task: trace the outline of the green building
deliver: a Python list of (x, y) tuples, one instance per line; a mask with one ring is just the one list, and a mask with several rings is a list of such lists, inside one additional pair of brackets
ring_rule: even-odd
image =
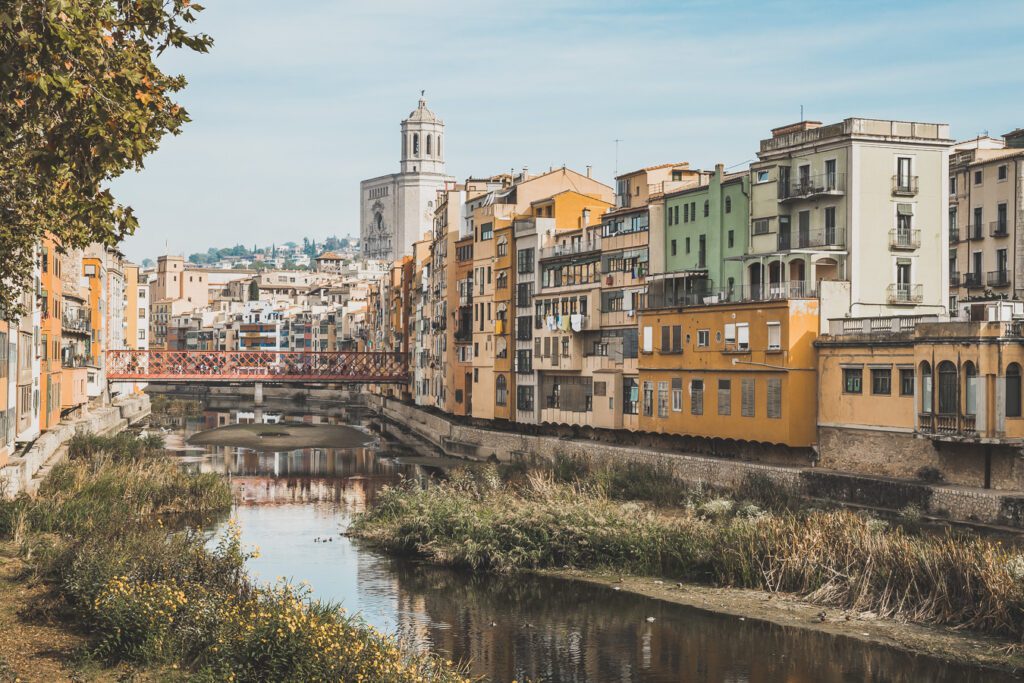
[(648, 284), (648, 305), (654, 307), (697, 304), (716, 301), (736, 300), (742, 297), (743, 267), (740, 258), (747, 252), (749, 231), (749, 175), (747, 171), (726, 175), (722, 165), (718, 165), (706, 185), (687, 189), (665, 195), (663, 216), (664, 226), (663, 235), (664, 273), (650, 277)]

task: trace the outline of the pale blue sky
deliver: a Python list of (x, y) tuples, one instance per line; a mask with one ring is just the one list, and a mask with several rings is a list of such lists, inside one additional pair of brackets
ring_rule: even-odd
[(619, 170), (684, 159), (699, 167), (740, 164), (754, 157), (759, 142), (771, 128), (798, 120), (801, 103), (807, 118), (828, 122), (859, 116), (951, 123), (953, 137), (968, 138), (986, 130), (997, 136), (1024, 123), (1024, 1), (793, 2), (534, 0), (511, 2), (296, 0), (207, 0), (198, 26), (216, 39), (211, 54), (165, 57), (165, 68), (185, 73), (191, 82), (181, 99), (194, 118), (180, 136), (167, 140), (141, 173), (117, 180), (115, 193), (136, 208), (142, 228), (124, 244), (129, 257), (138, 261), (164, 252), (188, 253), (241, 242), (262, 245), (298, 237), (358, 234), (358, 184), (361, 179), (397, 170), (400, 120), (414, 108), (422, 87), (433, 110), (445, 120), (448, 171), (456, 177), (497, 173), (511, 168), (592, 165), (596, 176), (611, 184), (615, 160), (615, 138), (621, 138)]

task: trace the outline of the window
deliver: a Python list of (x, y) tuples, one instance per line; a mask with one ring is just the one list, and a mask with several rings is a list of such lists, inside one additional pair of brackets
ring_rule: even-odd
[(667, 353), (671, 351), (670, 338), (671, 331), (669, 326), (663, 325), (661, 328), (661, 342), (660, 351), (663, 353)]
[(871, 368), (872, 394), (877, 395), (891, 395), (891, 370), (887, 368)]
[(732, 199), (730, 195), (725, 198), (725, 213), (727, 214), (731, 213), (732, 207)]
[(681, 326), (676, 325), (672, 327), (672, 351), (676, 353), (682, 352)]
[(517, 270), (519, 274), (534, 273), (534, 248), (529, 248), (527, 249), (520, 249), (517, 253)]
[(843, 382), (844, 386), (843, 391), (848, 394), (858, 394), (862, 393), (862, 368), (843, 368)]
[(506, 406), (508, 401), (508, 396), (507, 379), (505, 375), (499, 374), (495, 380), (495, 401), (498, 406)]
[(480, 228), (480, 241), (489, 240), (493, 238), (493, 225), (492, 221), (481, 225)]
[(520, 349), (516, 351), (516, 370), (517, 374), (532, 374), (532, 350), (528, 349)]
[(683, 399), (682, 380), (681, 378), (674, 378), (671, 380), (672, 400), (672, 410), (675, 412), (681, 412), (682, 410)]
[(710, 212), (710, 205), (709, 200), (705, 200), (703, 206), (703, 215), (704, 217), (708, 217)]
[(1005, 409), (1006, 417), (1021, 417), (1021, 366), (1016, 363), (1010, 363), (1006, 369), (1005, 386), (1006, 394)]
[(771, 419), (781, 419), (782, 415), (782, 380), (778, 378), (767, 379), (767, 417)]
[(603, 381), (595, 381), (593, 387), (594, 385), (594, 396), (603, 397), (607, 395), (607, 383)]
[(672, 211), (673, 215), (673, 224), (678, 225), (680, 221), (679, 218), (679, 208), (678, 204), (674, 206)]
[(704, 348), (709, 347), (710, 343), (710, 330), (707, 329), (697, 330), (697, 344), (698, 348)]
[(650, 325), (643, 328), (643, 345), (642, 349), (644, 353), (652, 353), (653, 349), (653, 329)]
[(769, 219), (755, 219), (753, 222), (753, 233), (756, 235), (767, 234), (770, 230)]
[(745, 417), (754, 417), (756, 410), (755, 400), (756, 396), (756, 380), (752, 378), (741, 380), (741, 414)]
[(768, 170), (757, 170), (756, 173), (756, 182), (760, 184), (761, 183), (767, 183), (770, 179), (770, 175)]
[(954, 415), (958, 413), (959, 395), (957, 367), (951, 361), (943, 361), (938, 364), (938, 411), (940, 415)]
[(473, 373), (473, 379), (474, 383), (478, 383), (479, 379), (479, 368), (474, 368)]
[(977, 388), (978, 380), (976, 367), (972, 362), (968, 361), (964, 364), (965, 386), (965, 402), (964, 415), (976, 415), (977, 407)]
[(951, 175), (949, 179), (949, 194), (954, 197), (957, 193), (957, 175)]
[(691, 415), (703, 415), (703, 398), (704, 384), (703, 380), (696, 379), (691, 380), (690, 387)]
[(736, 337), (736, 325), (732, 323), (729, 323), (724, 326), (724, 340), (726, 344), (734, 344)]
[(507, 238), (503, 237), (497, 241), (496, 246), (496, 256), (501, 257), (507, 256), (508, 248), (508, 242)]
[(978, 185), (982, 184), (983, 178), (983, 171), (979, 169), (974, 172), (974, 185)]
[(526, 283), (521, 283), (517, 285), (516, 306), (522, 308), (527, 308), (531, 306), (533, 294), (533, 282), (528, 282)]
[(684, 242), (685, 246), (685, 254), (689, 254), (691, 250), (690, 245), (690, 237), (686, 237)]
[(643, 415), (650, 418), (653, 414), (653, 382), (649, 381), (644, 381), (643, 386)]
[(731, 380), (720, 379), (718, 382), (718, 404), (717, 408), (718, 415), (726, 416), (731, 415)]
[(689, 222), (690, 220), (689, 204), (684, 204), (684, 222)]
[(930, 364), (926, 362), (922, 362), (920, 368), (921, 390), (921, 404), (920, 409), (922, 413), (929, 414), (933, 412), (933, 378)]
[(767, 324), (768, 338), (768, 351), (774, 351), (781, 350), (781, 324), (778, 322), (770, 322)]
[(734, 248), (734, 230), (729, 230), (727, 233), (727, 244), (728, 248)]
[(533, 411), (534, 407), (534, 386), (517, 386), (517, 401), (516, 408), (520, 411)]
[(1006, 164), (1002, 164), (997, 169), (997, 178), (999, 181), (1003, 181), (1007, 179), (1008, 175), (1008, 168)]
[(899, 368), (900, 386), (900, 396), (913, 396), (914, 392), (915, 379), (913, 368)]
[(671, 255), (676, 257), (677, 253), (677, 242), (674, 238), (670, 243)]
[(736, 346), (738, 350), (749, 350), (749, 323), (736, 323)]
[(668, 382), (664, 381), (660, 381), (658, 384), (658, 418), (668, 418), (668, 402), (669, 398), (668, 391)]
[(623, 378), (623, 414), (638, 415), (639, 395), (639, 386), (636, 378)]

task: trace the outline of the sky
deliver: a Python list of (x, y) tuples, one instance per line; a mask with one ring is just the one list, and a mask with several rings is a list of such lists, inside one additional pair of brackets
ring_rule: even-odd
[(239, 243), (265, 245), (299, 239), (359, 235), (359, 180), (398, 171), (401, 120), (415, 108), (422, 88), (431, 109), (445, 121), (447, 171), (456, 178), (567, 165), (611, 183), (617, 166), (621, 172), (666, 162), (690, 161), (694, 167), (741, 166), (755, 158), (759, 142), (775, 127), (805, 118), (829, 123), (853, 116), (949, 123), (955, 139), (1003, 133), (1024, 125), (1024, 0), (816, 2), (533, 0), (459, 2), (446, 0), (206, 0), (196, 26), (216, 41), (210, 54), (164, 54), (160, 66), (190, 79), (179, 99), (193, 117), (178, 136), (168, 137), (140, 171), (115, 180), (114, 195), (135, 209), (142, 227), (122, 247), (136, 263), (166, 252), (186, 254)]

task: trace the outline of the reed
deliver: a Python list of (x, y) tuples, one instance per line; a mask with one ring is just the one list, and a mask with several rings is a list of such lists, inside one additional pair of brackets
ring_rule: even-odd
[(376, 506), (358, 519), (351, 532), (382, 548), (450, 566), (501, 572), (550, 568), (606, 569), (701, 583), (791, 593), (816, 603), (927, 623), (964, 627), (1021, 641), (1024, 636), (1024, 555), (986, 539), (939, 535), (915, 535), (872, 518), (845, 510), (788, 509), (772, 512), (745, 501), (722, 499), (695, 501), (668, 515), (648, 506), (612, 500), (601, 486), (580, 482), (562, 483), (549, 473), (533, 473), (522, 486), (494, 482), (494, 478), (460, 475), (426, 489), (410, 484), (385, 490)]

